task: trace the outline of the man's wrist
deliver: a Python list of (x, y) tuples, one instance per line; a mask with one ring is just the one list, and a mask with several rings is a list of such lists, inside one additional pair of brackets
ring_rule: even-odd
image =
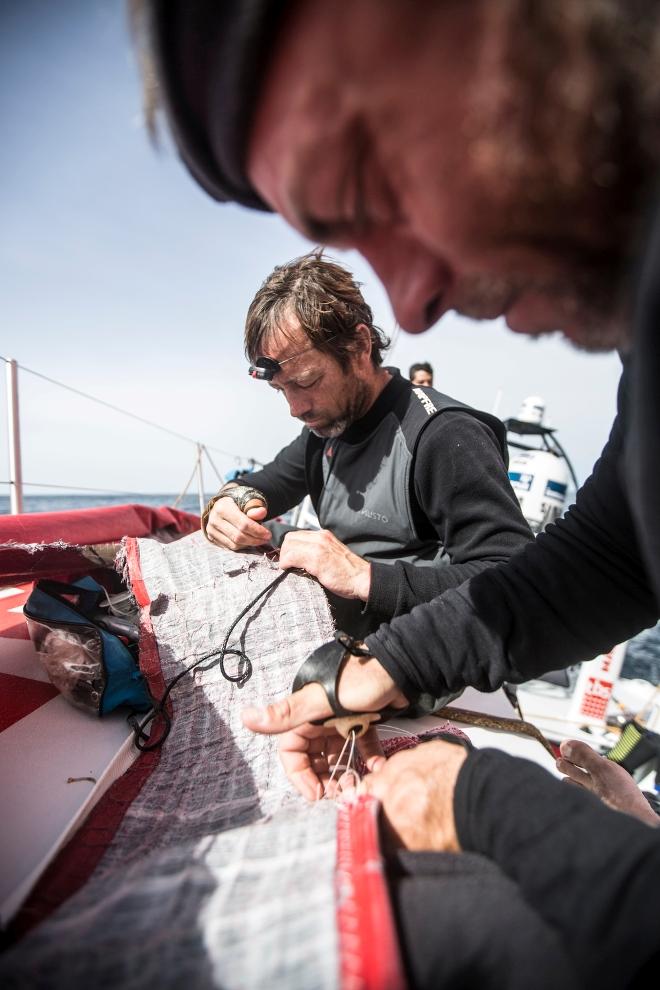
[(371, 564), (367, 561), (361, 560), (356, 578), (354, 584), (354, 592), (357, 599), (366, 603), (369, 598), (371, 586)]

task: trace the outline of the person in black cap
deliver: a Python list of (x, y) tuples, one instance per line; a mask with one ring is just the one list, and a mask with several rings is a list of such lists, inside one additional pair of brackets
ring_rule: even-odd
[[(245, 724), (259, 732), (291, 732), (283, 744), (293, 778), (319, 791), (323, 753), (331, 754), (335, 730), (310, 724), (341, 712), (371, 712), (404, 707), (422, 692), (438, 694), (470, 684), (488, 690), (599, 654), (656, 622), (660, 613), (660, 275), (660, 223), (655, 202), (660, 152), (657, 52), (660, 44), (660, 8), (654, 0), (558, 0), (408, 4), (378, 0), (227, 3), (151, 0), (151, 37), (159, 94), (182, 157), (203, 187), (216, 199), (277, 212), (313, 241), (358, 249), (383, 281), (403, 329), (424, 332), (450, 308), (472, 318), (504, 317), (511, 330), (534, 336), (557, 332), (589, 351), (618, 348), (625, 358), (615, 423), (601, 458), (567, 514), (515, 557), (381, 627), (361, 644), (337, 650), (324, 684), (310, 682), (277, 704), (244, 713)], [(555, 957), (569, 963), (555, 986), (647, 987), (658, 970), (660, 933), (651, 909), (660, 883), (660, 833), (529, 767), (493, 751), (459, 753), (446, 741), (395, 756), (365, 784), (380, 797), (393, 835), (415, 850), (469, 850), (495, 862), (560, 940)], [(427, 856), (414, 888), (425, 910), (415, 913), (403, 890), (417, 866), (393, 887), (412, 983), (433, 986), (448, 955), (440, 934), (453, 885), (442, 882), (443, 862)], [(523, 973), (521, 986), (539, 985), (548, 972), (540, 965)], [(515, 986), (516, 968), (504, 963), (493, 985)], [(375, 766), (373, 731), (360, 742)]]
[[(508, 479), (505, 431), (499, 420), (430, 389), (414, 388), (396, 369), (383, 367), (383, 351), (388, 341), (374, 323), (372, 313), (350, 271), (316, 251), (276, 268), (265, 280), (248, 309), (244, 340), (252, 377), (265, 381), (287, 401), (291, 415), (305, 424), (299, 436), (262, 469), (225, 485), (209, 504), (202, 520), (207, 539), (224, 549), (239, 550), (272, 542), (281, 545), (280, 567), (300, 567), (317, 577), (330, 594), (338, 626), (355, 636), (363, 636), (383, 623), (514, 554), (532, 538)], [(322, 530), (303, 530), (277, 523), (263, 524), (299, 504), (309, 494)]]
[[(603, 456), (564, 520), (507, 563), (442, 596), (440, 606), (430, 604), (381, 628), (368, 641), (390, 691), (408, 699), (432, 684), (455, 690), (468, 683), (487, 690), (595, 655), (656, 622), (660, 607), (660, 526), (657, 522), (655, 474), (660, 463), (660, 354), (655, 321), (653, 188), (660, 157), (652, 51), (660, 30), (657, 4), (586, 1), (578, 18), (568, 0), (541, 2), (528, 11), (516, 3), (408, 4), (359, 0), (352, 6), (349, 32), (339, 3), (158, 3), (150, 4), (152, 49), (163, 104), (183, 159), (213, 197), (264, 210), (276, 210), (309, 237), (359, 249), (381, 276), (403, 329), (421, 332), (449, 308), (476, 318), (503, 315), (511, 329), (536, 336), (559, 330), (577, 345), (594, 350), (617, 347), (627, 360), (619, 395), (619, 414)], [(644, 249), (647, 262), (630, 269)], [(315, 705), (298, 716), (317, 717)]]

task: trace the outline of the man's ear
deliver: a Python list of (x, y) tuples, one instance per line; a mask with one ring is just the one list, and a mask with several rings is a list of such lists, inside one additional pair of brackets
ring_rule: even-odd
[(358, 324), (356, 327), (356, 332), (353, 346), (356, 356), (365, 356), (370, 359), (371, 358), (372, 344), (371, 333), (368, 327), (364, 324)]

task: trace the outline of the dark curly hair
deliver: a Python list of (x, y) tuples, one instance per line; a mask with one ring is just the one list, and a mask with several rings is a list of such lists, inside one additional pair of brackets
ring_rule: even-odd
[(320, 352), (331, 354), (344, 370), (348, 365), (358, 326), (363, 325), (369, 329), (372, 343), (371, 358), (374, 366), (381, 366), (384, 352), (391, 342), (374, 323), (372, 311), (362, 296), (359, 285), (346, 268), (324, 257), (322, 251), (316, 250), (286, 264), (276, 267), (257, 292), (248, 310), (245, 331), (245, 352), (251, 362), (261, 355), (264, 339), (274, 330), (281, 327), (282, 319), (294, 315), (298, 319), (311, 344)]

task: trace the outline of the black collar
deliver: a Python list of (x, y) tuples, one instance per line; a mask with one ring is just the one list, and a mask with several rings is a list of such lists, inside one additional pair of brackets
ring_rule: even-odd
[(410, 381), (402, 376), (397, 368), (389, 367), (385, 369), (392, 377), (378, 396), (373, 404), (364, 416), (350, 425), (338, 439), (350, 444), (356, 444), (361, 442), (373, 432), (381, 422), (385, 416), (405, 393), (410, 393), (412, 387)]

